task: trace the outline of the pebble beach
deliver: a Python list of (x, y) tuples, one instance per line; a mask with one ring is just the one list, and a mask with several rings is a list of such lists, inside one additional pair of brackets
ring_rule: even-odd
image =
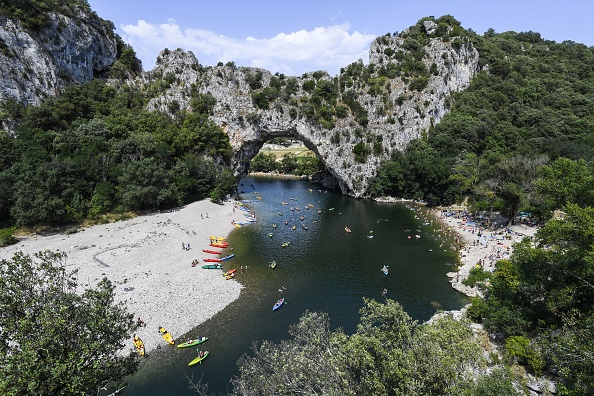
[[(73, 234), (33, 235), (21, 238), (19, 243), (0, 249), (0, 259), (10, 259), (17, 250), (29, 254), (47, 250), (63, 252), (67, 255), (66, 265), (68, 269), (78, 269), (78, 285), (84, 288), (95, 287), (103, 277), (107, 277), (115, 286), (115, 301), (124, 303), (135, 318), (140, 318), (146, 325), (137, 329), (137, 334), (144, 342), (147, 351), (164, 346), (165, 342), (158, 331), (161, 325), (179, 342), (184, 342), (183, 335), (219, 312), (239, 297), (242, 285), (234, 280), (225, 280), (220, 269), (203, 269), (203, 257), (214, 257), (201, 251), (208, 248), (210, 235), (226, 237), (234, 228), (231, 222), (244, 219), (241, 213), (235, 213), (232, 202), (228, 201), (221, 205), (202, 200), (170, 212), (147, 215), (123, 221), (84, 228)], [(124, 351), (132, 350), (134, 346), (131, 337), (126, 343)], [(226, 261), (225, 268), (237, 263)], [(232, 253), (231, 247), (224, 250), (224, 254)], [(193, 268), (191, 264), (196, 259), (200, 262)], [(189, 244), (189, 249), (182, 248), (182, 244)]]

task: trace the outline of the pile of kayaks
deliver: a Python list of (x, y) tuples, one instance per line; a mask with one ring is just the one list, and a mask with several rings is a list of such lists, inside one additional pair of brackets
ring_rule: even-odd
[(235, 276), (236, 268), (234, 268), (224, 273), (223, 275), (227, 281), (231, 279)]

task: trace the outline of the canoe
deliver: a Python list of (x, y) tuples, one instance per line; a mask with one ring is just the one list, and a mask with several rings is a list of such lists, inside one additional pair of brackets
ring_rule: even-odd
[(214, 240), (219, 241), (226, 241), (227, 239), (225, 237), (213, 236), (211, 234), (210, 239), (212, 241)]
[(193, 360), (188, 364), (188, 366), (192, 366), (198, 363), (202, 363), (200, 362), (205, 359), (209, 354), (209, 351), (204, 351), (204, 354), (201, 356), (199, 356)]
[(174, 345), (175, 342), (173, 338), (163, 327), (159, 327), (159, 330), (162, 335), (163, 339), (167, 342), (172, 345)]
[(206, 253), (213, 254), (217, 255), (222, 253), (222, 251), (212, 250), (206, 249), (201, 250)]
[(135, 335), (133, 339), (134, 344), (140, 356), (144, 356), (145, 354), (145, 349), (143, 341), (137, 336)]
[(224, 257), (220, 258), (220, 260), (224, 261), (232, 258), (236, 255), (233, 254), (230, 254)]
[(202, 266), (203, 269), (223, 269), (223, 268), (222, 264), (218, 263), (214, 264), (207, 264)]
[(209, 338), (200, 336), (196, 339), (190, 340), (188, 341), (177, 345), (177, 348), (184, 348), (194, 346), (204, 342), (208, 340), (208, 339)]
[(223, 276), (227, 276), (231, 275), (235, 273), (237, 269), (235, 268), (233, 269), (232, 269), (224, 273)]
[(272, 309), (274, 311), (280, 308), (284, 303), (285, 298), (281, 298), (275, 303)]
[(270, 265), (270, 268), (274, 269), (276, 266), (276, 261), (274, 260), (273, 259)]
[(223, 260), (220, 258), (204, 258), (203, 260), (206, 262), (220, 262)]

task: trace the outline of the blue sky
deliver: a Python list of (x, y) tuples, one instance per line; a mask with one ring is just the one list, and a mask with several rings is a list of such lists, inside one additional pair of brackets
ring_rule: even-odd
[(288, 75), (300, 75), (307, 71), (326, 70), (332, 75), (337, 75), (341, 68), (361, 58), (367, 64), (369, 45), (374, 38), (389, 33), (400, 32), (426, 16), (452, 15), (466, 28), (482, 34), (492, 27), (496, 32), (515, 31), (538, 31), (543, 38), (559, 42), (570, 40), (590, 46), (594, 46), (594, 29), (591, 22), (594, 15), (594, 1), (588, 0), (514, 0), (396, 0), (338, 1), (310, 0), (288, 1), (276, 0), (248, 1), (228, 0), (224, 1), (102, 0), (88, 0), (91, 7), (101, 17), (114, 23), (118, 34), (134, 48), (146, 71), (152, 69), (159, 51), (165, 48), (191, 50), (203, 66), (212, 66), (220, 62), (234, 61), (237, 66), (253, 66)]

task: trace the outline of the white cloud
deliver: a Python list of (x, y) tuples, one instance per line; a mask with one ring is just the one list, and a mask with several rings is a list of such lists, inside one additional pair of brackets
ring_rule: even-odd
[(341, 68), (359, 59), (368, 60), (369, 43), (377, 36), (357, 32), (349, 33), (350, 25), (347, 23), (325, 27), (318, 27), (310, 31), (305, 30), (289, 33), (280, 33), (273, 37), (261, 39), (250, 37), (242, 39), (223, 36), (210, 31), (192, 28), (182, 30), (173, 19), (161, 25), (150, 24), (140, 19), (136, 25), (122, 25), (123, 37), (135, 50), (142, 61), (145, 70), (152, 69), (158, 52), (165, 48), (174, 49), (179, 48), (192, 51), (202, 65), (211, 66), (219, 62), (233, 61), (237, 66), (251, 66), (264, 68), (274, 73), (279, 72), (288, 75), (300, 75), (307, 71), (325, 70), (335, 76)]

